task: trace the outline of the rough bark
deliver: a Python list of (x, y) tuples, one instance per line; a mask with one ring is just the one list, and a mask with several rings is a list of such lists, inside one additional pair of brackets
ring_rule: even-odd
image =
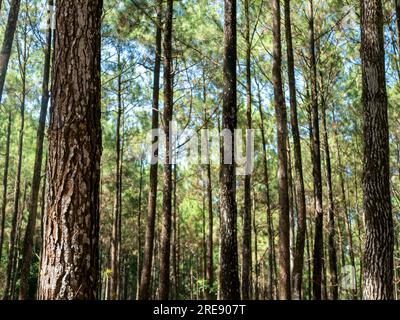
[(39, 299), (96, 299), (99, 271), (99, 193), (101, 146), (100, 103), (101, 93), (100, 72), (101, 26), (102, 0), (84, 0), (79, 3), (72, 0), (65, 0), (58, 5), (56, 14), (55, 53), (51, 120), (48, 135), (49, 140), (47, 174), (46, 208), (43, 220), (44, 231), (43, 244), (43, 252), (40, 275)]
[[(143, 264), (139, 294), (139, 300), (145, 300), (149, 299), (150, 291), (150, 287), (151, 273), (153, 261), (154, 235), (157, 197), (157, 184), (158, 166), (157, 162), (158, 152), (158, 146), (152, 157), (152, 163), (150, 166), (150, 184), (148, 200), (148, 207), (145, 238)], [(161, 22), (162, 0), (158, 0), (156, 33), (155, 58), (153, 76), (152, 126), (152, 129), (158, 129), (159, 123), (159, 98), (160, 76), (161, 61), (162, 39)], [(152, 139), (153, 146), (159, 140), (155, 135)]]
[(1, 51), (0, 56), (0, 103), (2, 102), (2, 98), (8, 65), (12, 49), (13, 42), (17, 24), (20, 7), (20, 0), (12, 0), (9, 13), (6, 27)]
[(173, 0), (168, 0), (165, 17), (165, 30), (163, 47), (164, 49), (164, 112), (163, 116), (164, 120), (165, 146), (165, 160), (163, 178), (163, 213), (161, 233), (160, 269), (159, 299), (164, 300), (169, 299), (170, 275), (170, 253), (171, 231), (172, 203), (172, 176), (173, 148), (171, 138), (169, 134), (173, 113), (173, 81), (172, 58), (172, 40), (173, 18)]
[(384, 43), (382, 1), (378, 0), (361, 0), (361, 38), (363, 119), (364, 123), (363, 131), (364, 135), (363, 180), (363, 203), (365, 219), (366, 234), (364, 256), (364, 274), (363, 299), (393, 299), (393, 263), (394, 237), (390, 190), (389, 151), (389, 140), (387, 99), (385, 79)]
[[(49, 97), (50, 60), (51, 60), (52, 29), (50, 27), (47, 31), (47, 37), (44, 52), (44, 66), (42, 87), (41, 110), (40, 108), (39, 125), (37, 131), (36, 148), (34, 168), (31, 189), (31, 193), (29, 207), (29, 212), (28, 221), (25, 233), (23, 248), (21, 272), (19, 299), (22, 300), (28, 298), (29, 285), (28, 280), (33, 248), (33, 238), (35, 230), (37, 214), (38, 202), (42, 169), (43, 145), (46, 121)], [(53, 0), (49, 0), (49, 5), (53, 6)]]
[(285, 103), (283, 93), (282, 74), (281, 68), (282, 60), (281, 37), (281, 25), (280, 0), (273, 0), (273, 55), (272, 80), (274, 88), (274, 101), (276, 118), (277, 130), (278, 158), (278, 178), (279, 210), (280, 214), (279, 221), (279, 300), (286, 300), (291, 299), (290, 266), (290, 235), (289, 212), (288, 177), (287, 148), (287, 138), (288, 134), (287, 125), (287, 116)]
[[(223, 300), (236, 300), (240, 299), (240, 285), (238, 273), (237, 223), (236, 185), (235, 166), (235, 158), (233, 152), (233, 139), (224, 139), (222, 147), (224, 151), (220, 168), (220, 276), (220, 298)], [(224, 78), (223, 99), (222, 122), (222, 130), (228, 130), (232, 138), (237, 124), (237, 99), (236, 76), (237, 43), (236, 30), (236, 0), (225, 0), (224, 5)]]

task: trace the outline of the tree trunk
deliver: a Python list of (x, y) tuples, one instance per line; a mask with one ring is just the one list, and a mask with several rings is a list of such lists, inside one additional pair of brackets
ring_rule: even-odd
[(312, 152), (313, 174), (315, 206), (315, 234), (313, 262), (313, 296), (314, 300), (321, 300), (322, 273), (323, 255), (323, 217), (322, 194), (321, 160), (320, 147), (319, 118), (317, 95), (317, 76), (316, 61), (315, 46), (314, 23), (314, 13), (313, 0), (310, 0), (310, 7), (311, 15), (309, 18), (309, 41), (311, 76), (311, 110)]
[[(222, 148), (223, 152), (222, 163), (220, 167), (220, 215), (221, 219), (220, 224), (220, 294), (222, 300), (236, 300), (240, 299), (240, 286), (238, 272), (237, 224), (236, 185), (234, 148), (233, 147), (233, 137), (237, 122), (237, 100), (236, 77), (237, 42), (236, 33), (236, 0), (225, 0), (224, 7), (224, 85), (223, 96), (222, 129), (226, 133)], [(227, 138), (229, 134), (231, 139)]]
[(142, 261), (141, 256), (141, 251), (142, 247), (141, 244), (141, 231), (142, 225), (141, 227), (142, 221), (142, 206), (143, 180), (143, 175), (144, 167), (143, 160), (141, 157), (140, 164), (140, 176), (139, 187), (138, 206), (137, 227), (137, 261), (137, 265), (136, 284), (137, 288), (136, 293), (136, 298), (138, 301), (139, 297), (139, 292), (141, 272)]
[(172, 40), (173, 18), (173, 0), (168, 0), (165, 19), (164, 52), (164, 116), (165, 150), (165, 160), (163, 180), (163, 215), (161, 233), (160, 271), (159, 298), (163, 300), (169, 299), (170, 275), (170, 254), (172, 201), (172, 174), (173, 148), (171, 138), (169, 134), (170, 130), (173, 113), (173, 78), (172, 55)]
[(364, 140), (363, 197), (366, 231), (364, 258), (364, 276), (363, 299), (393, 299), (393, 263), (394, 237), (390, 190), (389, 149), (389, 138), (387, 100), (385, 77), (383, 18), (382, 5), (381, 0), (361, 0), (361, 52), (362, 64)]
[(11, 285), (9, 298), (13, 300), (18, 300), (18, 293), (16, 289), (17, 279), (20, 272), (20, 264), (21, 262), (19, 258), (21, 253), (21, 245), (22, 223), (23, 217), (26, 205), (26, 200), (28, 185), (26, 181), (24, 184), (23, 194), (19, 208), (17, 220), (16, 237), (15, 235), (16, 242), (14, 253), (13, 263), (12, 270)]
[[(157, 198), (158, 157), (158, 138), (153, 136), (152, 141), (153, 147), (157, 142), (156, 149), (152, 155), (150, 170), (150, 187), (148, 199), (148, 208), (146, 228), (144, 251), (143, 264), (139, 294), (139, 300), (148, 300), (150, 295), (150, 290), (151, 273), (153, 261), (154, 235), (155, 222)], [(153, 92), (152, 115), (152, 130), (158, 129), (159, 123), (159, 96), (160, 78), (161, 56), (162, 45), (161, 22), (162, 0), (158, 0), (157, 15), (156, 39), (155, 57), (153, 79)]]
[[(49, 149), (47, 171), (46, 211), (44, 218), (43, 258), (41, 262), (39, 299), (96, 299), (99, 271), (99, 193), (101, 146), (100, 102), (101, 94), (100, 71), (101, 28), (102, 2), (97, 0), (85, 0), (79, 4), (72, 0), (65, 0), (57, 7), (55, 54), (52, 106), (49, 134)], [(79, 15), (69, 14), (78, 11)]]
[[(210, 157), (209, 140), (208, 131), (207, 133), (207, 143), (206, 150), (207, 154), (206, 156), (207, 162), (204, 166), (206, 177), (206, 196), (208, 216), (208, 229), (206, 232), (206, 250), (205, 273), (206, 286), (205, 293), (205, 298), (210, 301), (213, 297), (213, 291), (212, 293), (214, 277), (213, 272), (213, 216), (212, 193), (211, 163)], [(205, 129), (208, 130), (209, 129), (208, 122), (207, 97), (207, 92), (205, 75), (203, 70), (203, 94), (204, 116)]]
[(122, 102), (122, 75), (121, 54), (121, 50), (119, 44), (117, 44), (117, 64), (118, 68), (117, 73), (118, 73), (117, 82), (118, 82), (117, 95), (118, 103), (116, 127), (115, 150), (115, 175), (114, 186), (115, 184), (114, 197), (113, 221), (111, 250), (111, 270), (110, 293), (110, 299), (118, 299), (120, 286), (119, 279), (120, 281), (120, 267), (121, 265), (119, 259), (121, 231), (120, 225), (121, 211), (121, 170), (121, 120), (123, 111)]
[(8, 119), (6, 139), (5, 162), (4, 166), (3, 185), (2, 184), (3, 190), (2, 199), (1, 214), (1, 218), (0, 241), (0, 262), (1, 264), (2, 257), (5, 223), (6, 216), (7, 200), (8, 178), (9, 165), (10, 155), (10, 139), (11, 135), (12, 115), (11, 108), (8, 112)]
[(291, 17), (290, 0), (285, 0), (285, 23), (287, 52), (288, 78), (290, 97), (290, 117), (292, 133), (294, 153), (294, 161), (296, 176), (296, 189), (298, 210), (297, 215), (297, 224), (296, 245), (293, 266), (293, 275), (294, 294), (295, 298), (300, 299), (302, 298), (301, 293), (303, 274), (304, 254), (306, 223), (306, 207), (304, 183), (303, 174), (302, 163), (301, 146), (297, 113), (296, 85), (294, 63), (291, 24)]
[(262, 105), (260, 88), (258, 88), (258, 106), (260, 117), (260, 126), (261, 134), (263, 149), (263, 180), (265, 187), (266, 210), (268, 241), (268, 282), (267, 299), (272, 300), (274, 276), (274, 269), (273, 265), (274, 255), (274, 238), (272, 224), (272, 217), (270, 197), (269, 182), (269, 175), (267, 153), (267, 148), (266, 150), (267, 143), (265, 135), (264, 120), (264, 114), (262, 109)]
[[(42, 169), (43, 145), (46, 121), (48, 105), (49, 95), (50, 62), (51, 56), (52, 30), (50, 26), (47, 32), (47, 38), (44, 53), (44, 67), (42, 87), (42, 96), (39, 120), (39, 125), (37, 131), (36, 150), (34, 167), (31, 190), (31, 194), (29, 206), (29, 210), (28, 223), (26, 228), (23, 246), (23, 251), (21, 271), (20, 286), (19, 299), (23, 300), (28, 298), (29, 286), (28, 280), (32, 255), (33, 245), (33, 238), (35, 230), (37, 213), (38, 201)], [(53, 6), (53, 0), (49, 0), (49, 6)]]
[(0, 103), (2, 102), (2, 98), (3, 92), (7, 71), (9, 60), (11, 54), (14, 37), (17, 25), (18, 18), (20, 7), (20, 0), (12, 0), (8, 17), (8, 19), (5, 31), (4, 36), (2, 47), (0, 55)]
[[(338, 300), (338, 279), (337, 260), (337, 256), (335, 240), (335, 209), (333, 196), (332, 183), (332, 175), (331, 164), (330, 151), (328, 137), (328, 131), (326, 121), (326, 108), (325, 99), (322, 94), (323, 103), (321, 103), (322, 107), (323, 136), (324, 142), (324, 146), (326, 167), (326, 171), (328, 202), (328, 250), (329, 262), (330, 284), (330, 293), (332, 300)], [(322, 86), (323, 88), (323, 81)]]
[(258, 301), (259, 297), (259, 274), (258, 253), (258, 232), (256, 224), (256, 200), (254, 196), (252, 200), (253, 204), (252, 222), (254, 237), (254, 284), (253, 288), (254, 292), (253, 299)]
[[(243, 220), (243, 232), (242, 255), (242, 259), (241, 292), (243, 301), (251, 299), (251, 270), (252, 266), (251, 241), (251, 220), (252, 212), (251, 189), (251, 175), (246, 169), (244, 180), (244, 197)], [(247, 128), (248, 130), (252, 129), (252, 99), (251, 76), (251, 50), (250, 25), (249, 0), (244, 0), (245, 22), (245, 30), (246, 52), (246, 110)], [(251, 141), (246, 141), (246, 149), (251, 142)]]
[(27, 34), (27, 30), (25, 27), (24, 34), (24, 47), (22, 53), (19, 47), (18, 51), (19, 65), (20, 69), (22, 90), (21, 95), (20, 115), (21, 119), (18, 144), (18, 159), (15, 186), (14, 200), (12, 220), (9, 243), (9, 247), (7, 268), (4, 295), (4, 299), (6, 300), (12, 297), (13, 292), (10, 291), (12, 283), (12, 278), (14, 262), (15, 247), (17, 244), (17, 224), (18, 220), (21, 186), (21, 180), (22, 160), (24, 135), (25, 117), (26, 89), (26, 78), (27, 56), (27, 45), (26, 40)]
[[(334, 135), (337, 153), (337, 157), (339, 170), (339, 175), (341, 194), (341, 200), (343, 208), (344, 215), (344, 219), (346, 230), (348, 241), (350, 257), (351, 264), (354, 270), (356, 270), (354, 250), (353, 245), (353, 241), (352, 228), (348, 210), (346, 195), (345, 188), (345, 182), (343, 174), (346, 171), (342, 164), (341, 158), (340, 147), (338, 137), (337, 127), (335, 118), (335, 114), (333, 112), (334, 128)], [(353, 298), (356, 299), (357, 295), (357, 285), (353, 293)], [(343, 259), (344, 262), (344, 258)]]
[(283, 93), (281, 67), (282, 62), (281, 37), (281, 25), (280, 0), (273, 0), (273, 7), (273, 72), (274, 100), (277, 126), (278, 154), (278, 182), (279, 204), (280, 215), (279, 222), (279, 300), (287, 300), (291, 299), (290, 268), (290, 235), (289, 212), (288, 177), (287, 150), (287, 115)]
[(179, 225), (177, 214), (177, 167), (178, 166), (174, 165), (173, 176), (173, 235), (172, 252), (172, 256), (173, 262), (172, 260), (173, 270), (173, 298), (176, 300), (179, 293), (178, 288), (178, 273), (179, 261), (177, 252), (178, 248), (178, 235), (177, 233)]

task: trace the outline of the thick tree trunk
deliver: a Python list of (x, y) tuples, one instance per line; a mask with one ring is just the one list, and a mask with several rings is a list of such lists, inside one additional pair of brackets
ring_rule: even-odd
[[(96, 299), (99, 271), (99, 195), (101, 144), (100, 103), (101, 93), (100, 72), (101, 26), (102, 2), (98, 0), (85, 0), (79, 4), (72, 0), (65, 0), (57, 7), (55, 54), (52, 103), (52, 110), (49, 133), (49, 147), (47, 171), (46, 210), (44, 220), (43, 258), (41, 263), (39, 299)], [(69, 14), (78, 11), (79, 15)]]
[(9, 109), (8, 116), (8, 120), (6, 138), (6, 143), (5, 158), (4, 169), (2, 189), (3, 193), (2, 194), (1, 219), (0, 236), (0, 262), (1, 264), (2, 256), (3, 246), (6, 215), (7, 200), (8, 182), (9, 163), (10, 157), (10, 139), (11, 135), (12, 117), (12, 113)]
[(222, 148), (223, 152), (222, 163), (220, 167), (220, 215), (221, 219), (220, 224), (220, 295), (222, 300), (236, 300), (240, 299), (240, 285), (238, 273), (237, 223), (236, 185), (235, 164), (233, 141), (234, 131), (237, 125), (237, 99), (236, 76), (237, 43), (236, 30), (236, 0), (225, 0), (224, 5), (224, 81), (223, 100), (222, 123), (222, 130), (230, 135), (231, 139), (224, 138)]
[[(139, 299), (143, 300), (147, 300), (150, 294), (150, 290), (151, 273), (153, 261), (154, 235), (155, 222), (157, 198), (157, 184), (158, 166), (157, 162), (158, 152), (158, 143), (157, 148), (152, 155), (152, 161), (150, 167), (150, 187), (148, 199), (148, 209), (146, 225), (143, 264), (139, 294)], [(162, 42), (161, 20), (162, 0), (158, 0), (157, 17), (156, 38), (155, 58), (153, 76), (153, 91), (152, 114), (152, 129), (158, 129), (159, 123), (159, 98), (160, 76)], [(159, 140), (155, 135), (152, 139), (153, 146)]]
[(313, 0), (310, 0), (310, 9), (311, 15), (309, 18), (309, 41), (311, 76), (311, 109), (312, 139), (311, 143), (312, 149), (313, 176), (314, 188), (315, 210), (315, 234), (313, 262), (313, 298), (316, 300), (321, 300), (322, 273), (323, 255), (323, 217), (322, 194), (321, 160), (320, 147), (319, 118), (317, 95), (317, 76), (316, 59), (315, 46), (314, 23), (314, 13)]
[[(244, 179), (244, 197), (243, 220), (243, 232), (242, 255), (242, 264), (241, 287), (242, 300), (246, 300), (251, 299), (251, 271), (252, 267), (251, 240), (251, 220), (252, 212), (251, 189), (251, 174), (246, 171)], [(247, 129), (252, 129), (252, 99), (251, 76), (251, 50), (250, 25), (249, 0), (244, 0), (245, 22), (245, 30), (246, 52), (246, 109)], [(251, 141), (246, 141), (246, 149), (249, 142)]]
[[(32, 255), (33, 245), (33, 238), (35, 230), (37, 213), (38, 201), (42, 169), (43, 145), (46, 121), (48, 105), (49, 95), (50, 62), (51, 58), (52, 30), (50, 27), (47, 31), (47, 38), (44, 53), (44, 67), (42, 87), (42, 96), (39, 120), (39, 125), (37, 131), (36, 150), (34, 167), (31, 190), (31, 194), (29, 206), (29, 216), (24, 238), (23, 249), (21, 272), (19, 299), (22, 300), (28, 298), (29, 285), (28, 280)], [(49, 5), (53, 6), (53, 0), (49, 0)]]
[(5, 31), (4, 36), (2, 47), (0, 55), (0, 103), (2, 102), (2, 98), (3, 92), (7, 71), (9, 61), (12, 49), (12, 46), (17, 25), (18, 18), (20, 7), (20, 0), (12, 0), (8, 17), (8, 19)]
[(363, 197), (366, 231), (364, 258), (364, 276), (363, 299), (393, 299), (393, 261), (394, 237), (390, 190), (389, 149), (389, 138), (387, 100), (385, 74), (383, 21), (382, 2), (378, 0), (361, 0), (361, 46), (363, 93), (364, 148), (363, 187)]
[(164, 116), (165, 150), (165, 160), (163, 180), (163, 215), (161, 233), (160, 271), (159, 298), (163, 300), (169, 299), (170, 279), (170, 253), (171, 231), (172, 203), (172, 174), (173, 148), (171, 138), (169, 134), (173, 113), (173, 78), (172, 55), (172, 40), (173, 18), (173, 0), (168, 0), (165, 19), (164, 52)]
[(287, 150), (287, 138), (288, 134), (287, 127), (287, 115), (283, 93), (281, 67), (282, 60), (281, 39), (281, 25), (280, 0), (273, 0), (273, 71), (274, 101), (277, 126), (278, 154), (278, 182), (279, 204), (280, 215), (279, 220), (279, 300), (286, 300), (291, 299), (290, 266), (290, 235), (289, 212), (288, 177)]
[(296, 245), (293, 264), (293, 273), (294, 297), (298, 299), (302, 298), (301, 293), (303, 274), (304, 254), (306, 223), (306, 207), (304, 183), (303, 174), (302, 163), (301, 146), (297, 113), (296, 85), (294, 63), (292, 37), (290, 0), (285, 0), (285, 23), (287, 50), (288, 78), (290, 96), (290, 117), (293, 142), (294, 161), (296, 176), (296, 189), (298, 210), (297, 215), (297, 224)]

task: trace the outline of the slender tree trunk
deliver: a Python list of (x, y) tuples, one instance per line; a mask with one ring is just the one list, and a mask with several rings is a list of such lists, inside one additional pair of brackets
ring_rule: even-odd
[(304, 183), (303, 174), (302, 163), (301, 146), (297, 113), (296, 85), (294, 63), (292, 37), (290, 0), (285, 0), (285, 23), (287, 51), (288, 77), (290, 96), (290, 116), (293, 142), (296, 179), (296, 189), (298, 209), (297, 216), (297, 224), (296, 245), (293, 266), (293, 274), (294, 294), (295, 298), (300, 299), (302, 298), (301, 293), (303, 275), (304, 253), (306, 226), (306, 207)]
[(258, 301), (259, 297), (259, 272), (258, 253), (258, 230), (256, 224), (256, 205), (255, 207), (256, 200), (254, 196), (253, 198), (253, 218), (253, 222), (254, 244), (254, 295), (253, 299)]
[(4, 165), (4, 169), (2, 189), (3, 193), (2, 195), (1, 218), (0, 241), (0, 262), (1, 264), (2, 256), (5, 224), (6, 216), (7, 200), (8, 178), (9, 165), (10, 155), (10, 139), (11, 135), (12, 117), (11, 108), (8, 112), (8, 119), (6, 139), (5, 161)]
[[(212, 291), (214, 278), (213, 271), (213, 216), (212, 193), (211, 163), (210, 157), (209, 142), (209, 138), (207, 134), (207, 143), (206, 152), (207, 164), (205, 164), (206, 182), (206, 196), (208, 216), (208, 228), (206, 238), (206, 256), (205, 275), (206, 283), (205, 298), (210, 301), (213, 297), (213, 293)], [(204, 117), (205, 129), (208, 130), (208, 123), (207, 96), (206, 79), (203, 71), (203, 95), (204, 113)]]
[[(45, 204), (46, 198), (45, 200), (46, 190), (46, 176), (44, 176), (41, 193), (41, 200), (40, 214), (41, 212), (40, 218), (40, 222), (39, 239), (38, 243), (39, 253), (39, 264), (37, 265), (41, 266), (43, 252), (42, 247), (43, 249), (43, 233), (44, 229), (43, 225), (43, 221), (45, 209)], [(35, 292), (36, 294), (35, 298), (39, 296), (39, 283), (40, 279), (39, 275), (38, 275), (36, 283), (36, 288)], [(47, 162), (48, 158), (46, 153), (45, 163), (45, 167), (47, 167)]]
[[(158, 138), (154, 135), (152, 139), (153, 147), (156, 143), (156, 150), (153, 152), (150, 167), (150, 187), (148, 199), (148, 209), (146, 225), (143, 264), (139, 294), (139, 299), (144, 300), (149, 299), (150, 294), (150, 290), (151, 273), (153, 261), (154, 235), (155, 222), (157, 198), (157, 194), (158, 156)], [(161, 22), (162, 0), (158, 0), (157, 15), (156, 37), (155, 60), (154, 64), (153, 83), (152, 121), (152, 130), (158, 129), (159, 123), (159, 96), (160, 78), (161, 56), (162, 45)]]
[(233, 139), (234, 131), (237, 125), (237, 100), (236, 77), (237, 42), (236, 33), (236, 0), (225, 0), (224, 5), (224, 83), (223, 97), (222, 128), (225, 135), (222, 146), (223, 152), (222, 163), (220, 167), (220, 209), (221, 213), (220, 230), (220, 294), (222, 300), (236, 300), (240, 299), (240, 285), (238, 273), (237, 223), (236, 187), (235, 162), (233, 143)]
[[(351, 264), (354, 270), (356, 270), (355, 258), (353, 245), (353, 241), (352, 228), (348, 210), (346, 195), (345, 188), (345, 182), (343, 172), (345, 172), (345, 168), (343, 167), (341, 158), (340, 147), (338, 139), (337, 127), (335, 118), (335, 114), (333, 112), (334, 123), (335, 121), (334, 128), (334, 135), (337, 153), (337, 157), (339, 169), (339, 176), (341, 192), (341, 200), (343, 208), (344, 216), (344, 220), (348, 241), (350, 258)], [(353, 296), (354, 300), (357, 296), (357, 285), (355, 291), (354, 289)], [(341, 264), (345, 265), (344, 263)], [(344, 257), (343, 260), (344, 262)]]
[(268, 291), (267, 298), (272, 301), (273, 295), (273, 288), (274, 278), (273, 280), (274, 270), (273, 264), (274, 256), (274, 238), (272, 224), (272, 215), (270, 198), (269, 183), (269, 178), (267, 152), (267, 143), (265, 135), (264, 120), (264, 114), (262, 108), (261, 93), (258, 87), (258, 106), (260, 117), (260, 126), (261, 134), (263, 149), (263, 180), (265, 187), (266, 210), (268, 241)]
[(18, 297), (18, 293), (16, 289), (17, 279), (20, 273), (20, 262), (21, 262), (19, 258), (21, 253), (21, 245), (22, 223), (23, 217), (26, 205), (26, 200), (28, 184), (25, 180), (23, 191), (24, 189), (23, 194), (20, 206), (19, 207), (17, 222), (16, 236), (14, 237), (16, 238), (12, 270), (12, 277), (11, 283), (10, 294), (9, 298), (16, 301)]
[[(99, 274), (99, 192), (101, 147), (100, 100), (101, 96), (100, 63), (102, 2), (97, 0), (85, 0), (79, 3), (72, 0), (65, 0), (58, 6), (56, 16), (56, 31), (54, 75), (53, 82), (52, 108), (49, 133), (49, 149), (47, 171), (46, 212), (44, 218), (43, 258), (41, 262), (39, 299), (96, 299)], [(79, 16), (69, 12), (80, 12)], [(69, 93), (65, 96), (65, 89)]]
[[(359, 275), (359, 298), (362, 299), (363, 297), (363, 252), (362, 247), (364, 242), (361, 235), (361, 230), (366, 228), (365, 227), (364, 212), (360, 213), (359, 206), (359, 196), (358, 187), (359, 179), (357, 161), (357, 157), (356, 153), (353, 154), (354, 174), (354, 180), (355, 202), (355, 218), (357, 226), (358, 232), (358, 241), (359, 263), (360, 270)], [(358, 151), (358, 142), (356, 137), (356, 146)], [(362, 217), (362, 222), (360, 221), (360, 217)]]
[[(202, 261), (203, 263), (202, 276), (204, 280), (207, 278), (206, 272), (207, 268), (207, 252), (206, 231), (206, 192), (203, 188), (202, 197)], [(203, 170), (202, 173), (202, 177), (201, 184), (204, 188), (205, 185), (204, 180), (205, 182), (205, 178), (204, 176), (205, 170)], [(206, 289), (204, 286), (203, 294), (203, 298), (206, 298)]]
[(21, 178), (23, 147), (24, 137), (25, 115), (26, 91), (26, 77), (27, 55), (27, 45), (26, 41), (27, 33), (26, 35), (27, 30), (25, 27), (24, 34), (24, 45), (23, 52), (18, 48), (19, 58), (19, 64), (21, 76), (21, 84), (22, 86), (20, 112), (21, 122), (20, 126), (18, 148), (18, 159), (15, 186), (14, 200), (12, 220), (10, 236), (7, 269), (4, 293), (4, 299), (6, 300), (12, 297), (12, 292), (10, 291), (12, 283), (12, 278), (14, 262), (15, 246), (18, 244), (16, 240), (17, 232), (17, 224), (18, 220), (21, 186)]
[(172, 173), (173, 151), (174, 147), (172, 143), (170, 135), (171, 123), (173, 115), (173, 78), (172, 55), (172, 40), (173, 18), (173, 0), (168, 0), (166, 12), (164, 43), (163, 45), (164, 49), (164, 116), (165, 150), (165, 160), (163, 180), (163, 215), (161, 233), (160, 271), (159, 298), (163, 300), (169, 299), (170, 283), (170, 251), (171, 233), (172, 201)]
[(117, 63), (118, 67), (117, 71), (118, 75), (117, 80), (118, 84), (117, 93), (118, 103), (116, 127), (115, 150), (115, 177), (114, 183), (115, 187), (114, 194), (114, 207), (111, 249), (111, 272), (110, 291), (111, 299), (118, 299), (120, 284), (119, 286), (120, 273), (119, 275), (120, 267), (119, 255), (120, 247), (120, 222), (119, 224), (121, 213), (120, 201), (121, 189), (121, 174), (120, 170), (121, 166), (121, 119), (123, 110), (122, 109), (122, 70), (120, 58), (121, 50), (118, 43), (117, 53), (118, 59)]
[(172, 250), (173, 284), (173, 298), (176, 300), (179, 293), (178, 288), (178, 272), (179, 260), (177, 255), (178, 247), (178, 236), (177, 232), (179, 227), (178, 223), (177, 210), (177, 167), (175, 163), (173, 173), (173, 237)]
[(315, 236), (313, 262), (313, 296), (314, 300), (321, 300), (322, 273), (323, 255), (323, 217), (322, 194), (321, 160), (320, 147), (318, 104), (317, 97), (317, 76), (316, 59), (315, 46), (314, 23), (314, 11), (313, 0), (310, 0), (309, 34), (309, 39), (310, 43), (309, 48), (310, 52), (311, 80), (311, 112), (312, 134), (312, 155), (313, 171), (314, 187), (315, 209)]
[(143, 160), (141, 157), (140, 168), (140, 176), (139, 187), (138, 206), (137, 227), (137, 264), (136, 285), (136, 297), (137, 301), (139, 298), (139, 294), (141, 271), (142, 264), (141, 253), (142, 246), (141, 245), (142, 241), (141, 243), (142, 213), (142, 204), (143, 182), (143, 175), (144, 167)]
[(273, 72), (274, 98), (277, 128), (278, 150), (278, 183), (280, 216), (279, 221), (279, 299), (284, 300), (291, 299), (290, 266), (290, 234), (289, 211), (288, 177), (287, 150), (287, 117), (285, 103), (283, 93), (281, 67), (282, 54), (281, 45), (281, 25), (280, 0), (273, 0)]
[[(252, 213), (251, 188), (251, 175), (246, 169), (244, 180), (244, 197), (243, 220), (243, 232), (242, 255), (242, 264), (241, 287), (242, 300), (246, 300), (251, 299), (251, 270), (252, 266), (251, 241), (251, 217)], [(247, 128), (248, 130), (252, 129), (252, 99), (251, 76), (251, 50), (250, 25), (249, 0), (244, 0), (245, 22), (245, 30), (246, 52), (246, 110)], [(246, 148), (252, 142), (250, 141), (246, 141)]]
[[(306, 235), (305, 233), (306, 239), (306, 247), (307, 267), (307, 296), (310, 301), (312, 298), (312, 276), (311, 257), (311, 249), (309, 248), (313, 247), (310, 245), (311, 234), (309, 237), (309, 234), (307, 226), (307, 219), (306, 222)], [(308, 227), (311, 228), (311, 226)]]
[[(29, 210), (28, 223), (26, 228), (23, 246), (23, 251), (21, 271), (20, 286), (19, 299), (23, 300), (28, 298), (29, 286), (28, 280), (33, 250), (33, 238), (35, 230), (40, 184), (42, 169), (43, 147), (44, 136), (46, 121), (49, 97), (50, 60), (51, 60), (52, 31), (51, 26), (48, 27), (46, 44), (44, 51), (44, 67), (42, 87), (42, 96), (39, 120), (39, 126), (37, 130), (36, 150), (34, 167), (31, 190), (31, 194), (29, 206)], [(53, 6), (53, 0), (49, 0), (49, 5)]]
[(17, 25), (18, 18), (20, 7), (20, 0), (12, 0), (8, 17), (8, 19), (5, 31), (4, 36), (2, 47), (0, 55), (0, 104), (2, 101), (3, 91), (5, 82), (8, 65), (12, 49), (12, 46)]
[[(296, 204), (294, 186), (293, 182), (292, 161), (291, 148), (289, 138), (287, 135), (287, 162), (288, 184), (289, 206), (289, 221), (290, 247), (289, 245), (290, 251), (290, 270), (292, 270), (294, 260), (295, 236), (295, 216)], [(292, 283), (291, 284), (291, 288), (293, 285), (293, 279), (291, 278)]]
[(384, 41), (382, 2), (378, 0), (361, 0), (361, 47), (363, 90), (364, 149), (363, 186), (363, 199), (366, 229), (366, 235), (364, 257), (364, 276), (363, 299), (393, 299), (393, 263), (394, 237), (390, 190), (389, 147), (389, 140), (387, 98), (385, 80)]
[(338, 279), (337, 260), (337, 256), (335, 240), (335, 209), (333, 196), (332, 183), (332, 175), (331, 164), (330, 151), (328, 137), (328, 131), (326, 121), (326, 105), (324, 101), (323, 94), (322, 96), (323, 102), (321, 103), (322, 107), (323, 136), (324, 142), (324, 148), (325, 154), (327, 186), (328, 202), (328, 250), (329, 262), (330, 284), (330, 293), (332, 300), (338, 300)]

